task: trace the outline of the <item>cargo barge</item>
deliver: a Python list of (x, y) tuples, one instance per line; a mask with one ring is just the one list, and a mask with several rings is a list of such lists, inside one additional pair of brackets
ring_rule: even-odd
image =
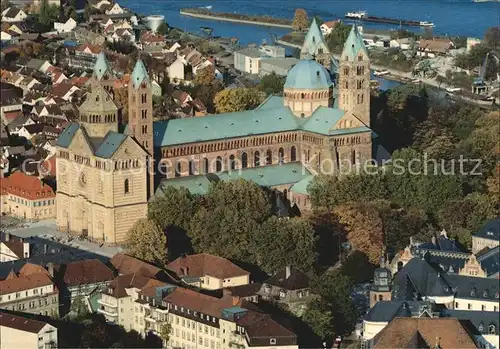
[(361, 11), (357, 12), (348, 12), (345, 16), (345, 18), (362, 20), (363, 21), (381, 23), (393, 24), (405, 26), (418, 27), (434, 27), (434, 24), (432, 22), (422, 21), (415, 21), (399, 19), (388, 18), (384, 17), (368, 16), (365, 11)]

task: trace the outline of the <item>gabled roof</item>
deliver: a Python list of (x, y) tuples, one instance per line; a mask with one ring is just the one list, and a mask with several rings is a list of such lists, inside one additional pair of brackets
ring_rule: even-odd
[(80, 126), (77, 122), (72, 122), (67, 126), (58, 138), (56, 144), (56, 145), (64, 148), (68, 148), (72, 140)]
[(0, 310), (0, 326), (5, 327), (12, 328), (20, 331), (34, 333), (39, 333), (48, 323), (19, 316), (7, 313)]
[(394, 318), (373, 340), (373, 349), (406, 348), (415, 348), (410, 341), (417, 331), (421, 335), (420, 344), (424, 341), (432, 346), (437, 346), (444, 349), (460, 348), (464, 349), (477, 347), (473, 338), (459, 321), (453, 318)]
[(265, 284), (268, 284), (289, 290), (295, 290), (307, 288), (309, 287), (310, 280), (309, 276), (300, 270), (294, 267), (290, 267), (290, 273), (287, 278), (287, 268), (283, 268), (277, 273), (265, 281)]
[(325, 41), (322, 33), (318, 26), (315, 18), (314, 18), (308, 31), (306, 35), (304, 43), (301, 52), (302, 54), (307, 53), (311, 55), (311, 56), (317, 53), (319, 48), (323, 49), (325, 53), (328, 52), (328, 47)]
[(176, 272), (178, 276), (185, 276), (201, 277), (206, 275), (217, 278), (222, 279), (249, 275), (250, 273), (234, 264), (230, 261), (224, 258), (204, 253), (198, 254), (179, 257), (166, 267)]
[(64, 271), (63, 276), (64, 283), (68, 286), (76, 286), (80, 285), (98, 283), (107, 281), (111, 281), (114, 277), (112, 270), (99, 260), (97, 259), (90, 259), (88, 260), (78, 261), (72, 262), (63, 267)]
[(132, 85), (136, 90), (143, 82), (148, 83), (150, 82), (148, 73), (146, 69), (142, 60), (138, 60), (136, 63), (130, 79)]
[(21, 10), (14, 6), (10, 6), (8, 10), (3, 16), (7, 18), (15, 18), (20, 11), (21, 13)]
[(361, 34), (358, 30), (356, 25), (353, 25), (346, 41), (342, 52), (341, 59), (346, 59), (350, 61), (354, 61), (360, 51), (364, 52), (365, 55), (368, 56), (363, 39)]
[(230, 113), (208, 115), (201, 118), (188, 118), (154, 122), (154, 143), (155, 147), (215, 140), (219, 139), (234, 138), (298, 130), (302, 130), (325, 135), (337, 135), (372, 131), (368, 127), (364, 126), (356, 128), (338, 129), (333, 128), (344, 114), (343, 110), (334, 108), (320, 107), (308, 118), (298, 118), (291, 112), (290, 108), (284, 106), (283, 98), (274, 96), (269, 98), (260, 106), (253, 110)]
[(24, 276), (13, 279), (11, 279), (0, 281), (0, 295), (13, 293), (32, 289), (38, 287), (50, 285), (54, 285), (52, 281), (45, 273), (38, 273)]
[(138, 259), (127, 255), (123, 253), (118, 253), (111, 259), (111, 263), (117, 270), (121, 274), (140, 274), (149, 277), (154, 277), (161, 272), (161, 269)]

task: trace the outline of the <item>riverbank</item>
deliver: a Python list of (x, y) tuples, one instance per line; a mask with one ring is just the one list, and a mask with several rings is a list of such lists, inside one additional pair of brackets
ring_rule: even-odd
[(293, 27), (290, 20), (284, 19), (280, 19), (264, 16), (252, 16), (237, 14), (212, 12), (207, 10), (199, 9), (181, 9), (180, 12), (181, 15), (186, 16), (197, 18), (228, 22), (264, 26), (271, 27), (284, 28), (288, 29)]

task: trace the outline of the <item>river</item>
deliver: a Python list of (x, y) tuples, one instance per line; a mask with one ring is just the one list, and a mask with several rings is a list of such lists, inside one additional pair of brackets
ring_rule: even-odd
[[(435, 23), (434, 34), (459, 35), (477, 37), (483, 37), (487, 28), (499, 25), (500, 11), (500, 3), (487, 2), (483, 3), (475, 3), (470, 0), (365, 0), (333, 0), (325, 1), (303, 0), (221, 0), (204, 1), (180, 0), (161, 0), (157, 1), (149, 0), (119, 0), (120, 4), (141, 14), (163, 14), (168, 24), (194, 33), (200, 33), (200, 26), (210, 27), (214, 29), (213, 36), (237, 37), (243, 45), (251, 43), (260, 44), (264, 39), (269, 41), (272, 35), (282, 36), (290, 30), (199, 19), (181, 16), (179, 12), (181, 8), (212, 6), (212, 10), (218, 12), (235, 12), (244, 14), (267, 15), (275, 17), (292, 18), (296, 8), (305, 8), (309, 16), (318, 15), (324, 20), (331, 20), (342, 18), (346, 12), (363, 10), (367, 11), (368, 15), (422, 21), (431, 21)], [(365, 22), (363, 26), (370, 29), (398, 29), (397, 25), (369, 23)], [(422, 32), (422, 28), (405, 28)]]

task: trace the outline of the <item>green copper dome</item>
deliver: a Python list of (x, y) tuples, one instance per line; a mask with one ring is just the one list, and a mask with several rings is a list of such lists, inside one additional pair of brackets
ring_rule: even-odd
[(323, 66), (314, 60), (302, 60), (289, 71), (284, 87), (292, 89), (327, 89), (333, 86), (329, 73)]

